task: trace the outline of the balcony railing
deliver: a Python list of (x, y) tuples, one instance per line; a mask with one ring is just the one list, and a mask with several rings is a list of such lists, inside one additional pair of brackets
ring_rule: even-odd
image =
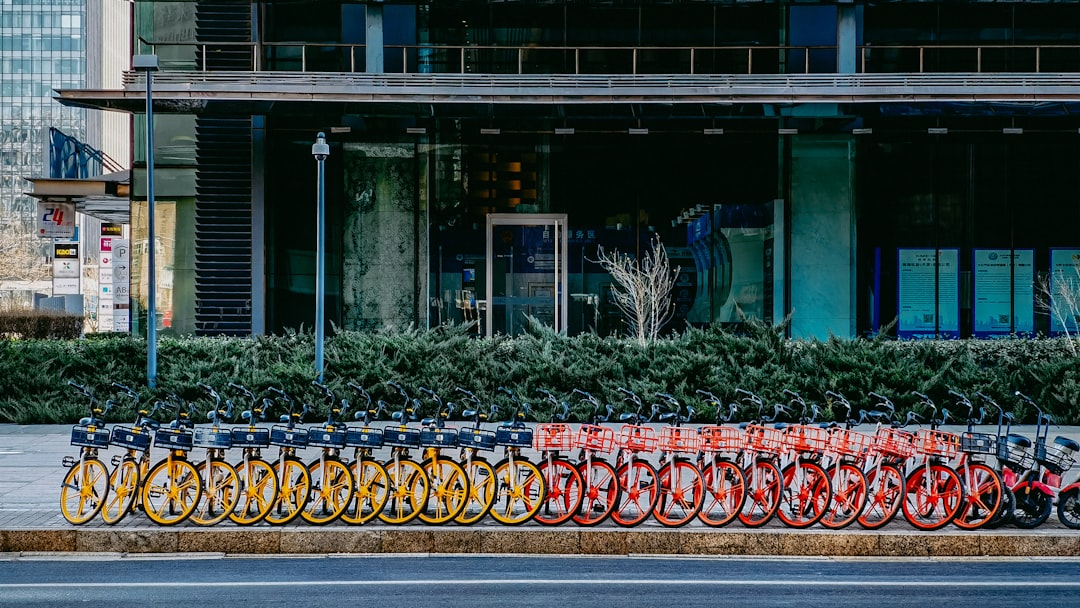
[[(386, 45), (383, 50), (383, 73), (597, 74), (787, 74), (836, 73), (837, 69), (837, 48), (833, 46), (787, 46), (769, 45), (658, 47), (572, 46), (506, 46)], [(863, 73), (1020, 72), (1080, 72), (1080, 45), (872, 45), (856, 46), (856, 71)], [(158, 54), (165, 69), (215, 71), (366, 72), (366, 48), (363, 44), (284, 42), (262, 43), (154, 43), (143, 41), (144, 51)]]

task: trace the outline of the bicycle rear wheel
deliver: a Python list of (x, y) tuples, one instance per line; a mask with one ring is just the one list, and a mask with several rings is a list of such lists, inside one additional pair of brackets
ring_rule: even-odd
[(778, 510), (783, 489), (781, 472), (771, 460), (758, 460), (748, 467), (744, 474), (747, 481), (747, 497), (739, 514), (739, 518), (743, 525), (753, 528), (763, 526), (773, 518)]
[(867, 498), (867, 481), (865, 476), (859, 468), (849, 463), (842, 463), (838, 466), (834, 465), (826, 471), (828, 478), (832, 484), (832, 497), (826, 512), (819, 522), (828, 529), (841, 529), (855, 522), (862, 512), (866, 504)]
[(80, 525), (89, 521), (101, 511), (108, 497), (110, 475), (104, 464), (98, 458), (88, 457), (75, 463), (65, 476), (62, 485), (60, 501), (62, 514), (69, 523)]
[(349, 524), (362, 524), (372, 520), (384, 509), (389, 493), (389, 484), (386, 470), (382, 464), (368, 458), (364, 458), (351, 463), (351, 470), (355, 483), (354, 498), (349, 507), (341, 514), (340, 519)]
[(710, 527), (720, 527), (728, 524), (738, 516), (746, 499), (746, 480), (741, 470), (732, 462), (717, 459), (701, 468), (704, 488), (703, 503), (697, 518)]
[(831, 484), (825, 471), (815, 462), (800, 460), (783, 468), (783, 493), (777, 515), (784, 524), (793, 528), (805, 528), (817, 523), (825, 514), (831, 502)]
[(1012, 524), (1022, 529), (1033, 529), (1047, 521), (1053, 509), (1052, 497), (1026, 482), (1014, 488), (1015, 502), (1012, 514)]
[(148, 517), (157, 524), (167, 526), (179, 524), (190, 516), (197, 508), (202, 495), (202, 483), (199, 475), (193, 464), (186, 460), (173, 457), (162, 460), (150, 469), (141, 489), (141, 498), (144, 510)]
[(544, 480), (536, 465), (522, 458), (516, 457), (512, 460), (506, 459), (495, 465), (495, 476), (497, 481), (496, 494), (490, 513), (495, 520), (505, 525), (520, 525), (532, 519), (542, 506), (545, 493)]
[(346, 465), (338, 459), (328, 457), (321, 460), (315, 460), (308, 464), (308, 469), (311, 479), (311, 495), (301, 514), (304, 520), (315, 525), (326, 525), (341, 516), (351, 501), (355, 483), (352, 473)]
[(250, 458), (235, 465), (239, 487), (239, 498), (233, 510), (229, 516), (230, 520), (242, 526), (252, 525), (263, 520), (276, 503), (279, 487), (277, 472), (268, 462), (259, 458)]
[(409, 459), (400, 459), (396, 461), (391, 460), (384, 465), (387, 472), (388, 494), (385, 508), (377, 515), (380, 520), (389, 524), (404, 524), (418, 517), (428, 500), (430, 489), (430, 482), (426, 474), (419, 464)]
[(655, 519), (665, 527), (681, 527), (696, 518), (702, 507), (704, 498), (704, 485), (701, 472), (693, 463), (680, 459), (670, 461), (660, 468), (657, 475), (658, 499), (652, 512)]
[(617, 475), (611, 464), (601, 459), (593, 459), (590, 465), (584, 461), (578, 464), (578, 469), (583, 479), (582, 494), (583, 498), (579, 508), (572, 519), (581, 526), (595, 526), (609, 518), (611, 513), (616, 507), (620, 498), (620, 490)]
[(951, 467), (939, 464), (931, 464), (928, 468), (925, 464), (919, 466), (913, 471), (906, 484), (906, 494), (903, 504), (904, 515), (913, 526), (922, 530), (937, 530), (949, 523), (959, 511), (964, 497), (964, 491), (958, 475)]
[(310, 473), (305, 465), (300, 460), (293, 456), (284, 456), (272, 465), (278, 476), (278, 491), (273, 506), (263, 519), (271, 525), (284, 525), (294, 520), (301, 515), (309, 499), (311, 483)]
[(196, 466), (203, 484), (203, 490), (201, 498), (196, 508), (190, 516), (190, 520), (197, 525), (206, 526), (212, 525), (220, 522), (227, 518), (234, 510), (239, 498), (240, 485), (237, 473), (231, 464), (221, 460), (211, 459), (208, 471), (206, 460)]
[(581, 505), (583, 497), (583, 481), (580, 472), (568, 461), (562, 458), (543, 459), (537, 466), (544, 480), (546, 490), (542, 506), (534, 517), (534, 521), (544, 525), (558, 525), (570, 520), (578, 511)]
[(901, 509), (905, 491), (905, 481), (901, 472), (895, 466), (888, 464), (883, 464), (870, 470), (866, 473), (867, 481), (867, 497), (865, 505), (857, 520), (858, 524), (865, 529), (878, 529), (889, 523)]
[(617, 507), (611, 514), (611, 519), (620, 526), (629, 527), (640, 523), (649, 517), (657, 503), (659, 496), (657, 480), (657, 471), (649, 464), (642, 460), (636, 459), (631, 463), (624, 463), (617, 469), (616, 473), (620, 488), (621, 498)]
[(441, 457), (437, 460), (427, 459), (422, 462), (421, 466), (431, 482), (430, 495), (426, 507), (422, 509), (418, 516), (425, 524), (436, 525), (450, 522), (464, 510), (469, 498), (468, 477), (460, 465), (449, 458)]
[(965, 487), (965, 498), (953, 521), (954, 525), (963, 529), (976, 529), (984, 527), (998, 516), (1003, 497), (1004, 482), (998, 473), (983, 463), (968, 462), (957, 471)]
[(1071, 529), (1080, 529), (1080, 492), (1073, 490), (1063, 494), (1059, 497), (1058, 510), (1058, 516), (1062, 524)]
[(493, 467), (484, 459), (475, 457), (465, 464), (464, 468), (469, 484), (468, 498), (465, 507), (455, 519), (456, 524), (471, 525), (479, 521), (489, 513), (495, 498), (497, 482)]
[(130, 456), (125, 456), (114, 469), (109, 478), (109, 493), (101, 512), (102, 521), (109, 525), (114, 525), (120, 522), (133, 510), (138, 493), (139, 481), (139, 471), (138, 462)]

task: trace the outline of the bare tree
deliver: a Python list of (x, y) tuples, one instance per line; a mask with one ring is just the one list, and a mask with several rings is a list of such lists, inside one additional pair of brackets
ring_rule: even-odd
[(25, 226), (20, 222), (10, 222), (0, 224), (0, 280), (32, 281), (45, 280), (50, 277), (50, 270), (41, 251), (41, 239), (37, 237), (32, 228)]
[(1047, 311), (1060, 324), (1068, 339), (1068, 343), (1074, 355), (1078, 355), (1078, 348), (1076, 343), (1080, 338), (1073, 330), (1080, 318), (1080, 264), (1073, 264), (1071, 272), (1067, 270), (1056, 270), (1051, 274), (1042, 275), (1037, 279), (1036, 292), (1036, 297), (1039, 307)]
[(624, 316), (624, 320), (632, 336), (643, 345), (658, 337), (661, 329), (669, 322), (674, 313), (671, 295), (680, 271), (679, 266), (672, 270), (664, 247), (657, 235), (651, 245), (651, 251), (646, 252), (639, 261), (629, 254), (620, 253), (617, 249), (610, 253), (604, 251), (602, 247), (598, 249), (598, 260), (593, 260), (611, 274), (616, 284), (611, 291), (615, 303)]

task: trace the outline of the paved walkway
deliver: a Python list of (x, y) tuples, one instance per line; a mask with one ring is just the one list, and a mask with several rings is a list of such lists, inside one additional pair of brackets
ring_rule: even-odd
[[(418, 523), (397, 527), (376, 522), (358, 528), (339, 523), (317, 528), (300, 521), (280, 528), (263, 525), (245, 528), (226, 522), (206, 529), (187, 523), (168, 528), (156, 526), (143, 518), (132, 516), (114, 528), (95, 520), (83, 526), (72, 526), (63, 519), (58, 504), (60, 484), (66, 470), (61, 464), (63, 457), (77, 452), (69, 443), (69, 425), (0, 426), (0, 552), (41, 551), (95, 551), (146, 552), (207, 551), (229, 553), (509, 552), (514, 553), (672, 553), (817, 555), (1033, 555), (1080, 556), (1080, 532), (1063, 527), (1055, 515), (1037, 530), (1023, 531), (1009, 527), (998, 530), (970, 532), (949, 527), (934, 533), (918, 532), (905, 522), (895, 522), (878, 531), (851, 530), (833, 531), (816, 526), (806, 531), (792, 531), (775, 522), (761, 529), (749, 530), (736, 524), (717, 530), (695, 523), (673, 531), (651, 521), (628, 530), (609, 523), (592, 529), (569, 525), (551, 529), (534, 523), (511, 529), (489, 520), (474, 527), (447, 526), (431, 527)], [(1080, 427), (1053, 428), (1051, 434), (1080, 438)], [(1032, 435), (1033, 427), (1020, 427), (1019, 433)], [(105, 451), (106, 462), (119, 449)]]

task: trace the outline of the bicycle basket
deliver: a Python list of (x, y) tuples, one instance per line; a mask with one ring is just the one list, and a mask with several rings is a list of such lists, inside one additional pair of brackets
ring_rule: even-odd
[(312, 427), (307, 430), (307, 445), (313, 447), (335, 449), (345, 448), (346, 442), (346, 431), (345, 427), (337, 427), (329, 426), (327, 427)]
[(821, 453), (825, 451), (829, 444), (829, 434), (828, 430), (823, 428), (804, 425), (795, 425), (787, 428), (784, 434), (784, 439), (787, 446), (794, 451), (802, 453)]
[(698, 453), (701, 448), (701, 439), (697, 429), (693, 428), (666, 426), (661, 429), (659, 444), (661, 450), (667, 452)]
[(1015, 471), (1025, 471), (1034, 467), (1034, 453), (1029, 449), (1018, 444), (1007, 441), (998, 441), (997, 459), (1007, 465)]
[(190, 430), (184, 429), (164, 428), (160, 428), (155, 431), (154, 440), (154, 446), (171, 450), (190, 451), (194, 446), (194, 433)]
[(744, 435), (737, 429), (732, 427), (718, 426), (704, 426), (699, 429), (703, 450), (713, 452), (737, 452), (743, 449), (744, 443)]
[(228, 429), (224, 429), (212, 427), (197, 427), (194, 433), (194, 447), (213, 449), (226, 449), (231, 447), (231, 434)]
[(345, 444), (350, 447), (373, 448), (381, 448), (384, 444), (384, 432), (380, 429), (365, 426), (360, 428), (347, 428), (345, 434)]
[(286, 426), (278, 426), (271, 427), (270, 440), (271, 444), (281, 447), (290, 447), (299, 448), (306, 447), (308, 442), (308, 435), (305, 429), (290, 428)]
[(421, 444), (426, 447), (456, 447), (458, 444), (458, 431), (454, 428), (426, 428), (421, 430), (420, 435)]
[(870, 448), (872, 441), (872, 436), (856, 431), (845, 429), (833, 429), (830, 435), (829, 449), (843, 456), (856, 457), (862, 458)]
[(975, 454), (996, 455), (998, 452), (997, 437), (993, 435), (981, 433), (965, 432), (960, 436), (960, 450), (969, 454)]
[(572, 448), (574, 438), (569, 425), (558, 423), (547, 423), (537, 425), (534, 435), (534, 448), (538, 451), (557, 451), (568, 450)]
[(496, 430), (496, 444), (505, 446), (516, 447), (532, 447), (534, 434), (532, 430), (527, 428), (501, 427)]
[(871, 450), (881, 455), (901, 459), (908, 459), (915, 453), (915, 435), (910, 432), (888, 427), (884, 427), (877, 430), (872, 440)]
[(110, 434), (107, 428), (101, 427), (97, 427), (77, 425), (72, 427), (71, 438), (71, 445), (90, 448), (108, 448), (110, 441)]
[(1061, 475), (1070, 469), (1074, 465), (1074, 460), (1068, 452), (1040, 441), (1036, 444), (1034, 457), (1036, 461), (1043, 465), (1049, 472), (1055, 475)]
[(150, 434), (144, 432), (140, 429), (131, 427), (115, 426), (112, 429), (110, 444), (128, 449), (140, 451), (147, 451), (150, 447), (152, 438)]
[(475, 428), (465, 428), (459, 430), (458, 437), (458, 446), (487, 451), (494, 450), (496, 443), (496, 433), (490, 430)]
[(957, 434), (927, 429), (920, 429), (916, 434), (916, 447), (923, 454), (930, 456), (937, 456), (947, 458), (952, 458), (957, 456), (960, 448), (960, 438)]
[(779, 454), (785, 451), (786, 447), (784, 436), (784, 431), (778, 429), (766, 427), (758, 425), (749, 425), (745, 428), (746, 436), (746, 449), (757, 452)]
[(613, 429), (596, 425), (584, 424), (580, 426), (575, 442), (576, 447), (586, 450), (607, 453), (613, 451), (615, 444), (615, 435)]
[(636, 425), (625, 425), (621, 428), (618, 438), (618, 444), (620, 448), (631, 451), (638, 452), (651, 452), (656, 450), (658, 443), (658, 439), (654, 430), (650, 428)]
[(408, 428), (400, 425), (386, 426), (383, 435), (384, 444), (392, 447), (413, 448), (419, 448), (421, 444), (420, 441), (420, 430)]
[(261, 448), (270, 446), (270, 431), (266, 428), (235, 428), (231, 430), (232, 447), (241, 448)]

